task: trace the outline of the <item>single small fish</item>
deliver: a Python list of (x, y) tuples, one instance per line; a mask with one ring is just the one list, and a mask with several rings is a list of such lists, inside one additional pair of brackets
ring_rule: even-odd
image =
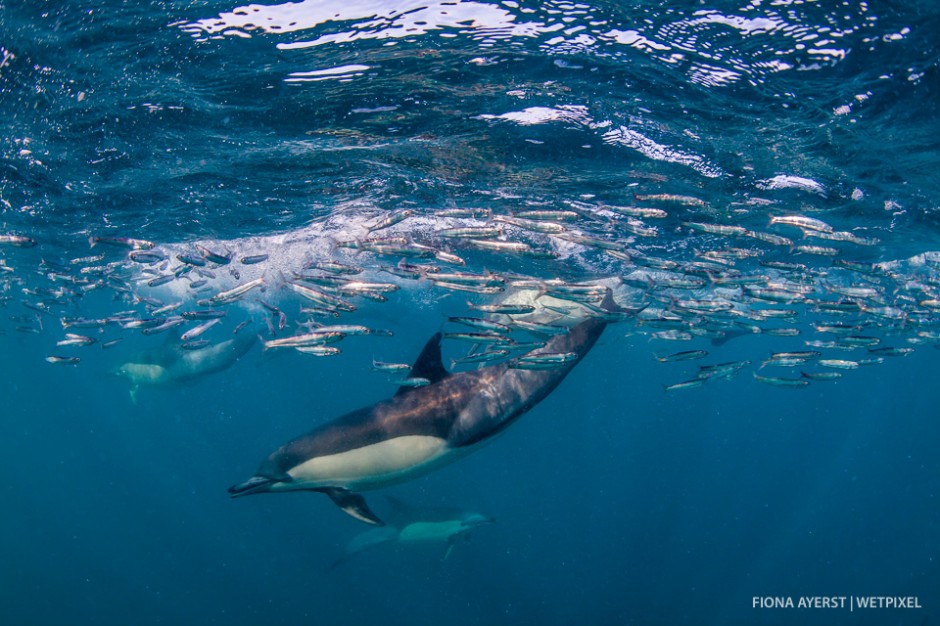
[(33, 247), (38, 244), (35, 240), (26, 236), (5, 234), (7, 235), (0, 235), (0, 245), (6, 245), (24, 248)]
[(794, 388), (799, 387), (804, 387), (809, 385), (809, 380), (802, 378), (797, 379), (773, 377), (759, 375), (755, 372), (753, 375), (755, 379), (760, 382), (774, 386), (783, 387), (790, 387)]
[(471, 342), (471, 343), (498, 344), (507, 344), (511, 342), (509, 338), (501, 334), (493, 332), (482, 332), (480, 333), (445, 333), (442, 338), (449, 339), (453, 339)]
[(185, 332), (181, 336), (181, 340), (184, 342), (188, 342), (198, 337), (203, 334), (215, 325), (221, 322), (221, 318), (213, 318)]
[(184, 254), (178, 254), (176, 258), (181, 262), (191, 266), (199, 267), (203, 267), (206, 265), (207, 261), (206, 257), (199, 255), (188, 254), (182, 253)]
[(526, 243), (522, 242), (498, 240), (494, 239), (471, 239), (466, 241), (473, 247), (484, 250), (507, 253), (508, 254), (521, 254), (533, 252), (533, 248)]
[(829, 323), (827, 324), (818, 324), (814, 326), (815, 330), (820, 333), (837, 334), (849, 334), (862, 331), (862, 327), (857, 325), (836, 323)]
[(664, 193), (658, 194), (634, 195), (634, 199), (639, 202), (657, 202), (670, 203), (688, 206), (705, 207), (705, 202), (698, 198), (686, 195), (680, 195)]
[(460, 228), (449, 228), (436, 231), (434, 234), (441, 237), (450, 238), (477, 239), (485, 239), (498, 237), (502, 234), (502, 230), (495, 227), (464, 227)]
[(730, 237), (735, 236), (744, 236), (747, 231), (744, 227), (732, 225), (727, 225), (710, 223), (690, 222), (682, 222), (682, 225), (693, 230), (704, 233)]
[(232, 260), (232, 254), (226, 255), (219, 254), (199, 244), (195, 244), (195, 246), (200, 253), (204, 256), (206, 260), (219, 265), (227, 265)]
[(792, 351), (788, 352), (782, 352), (772, 353), (771, 359), (799, 358), (811, 360), (820, 358), (822, 356), (820, 352), (816, 351)]
[(692, 360), (696, 360), (708, 356), (708, 352), (703, 350), (689, 350), (685, 351), (681, 351), (667, 356), (662, 357), (655, 355), (656, 360), (662, 363)]
[(447, 321), (459, 324), (492, 332), (507, 334), (511, 332), (511, 328), (504, 324), (481, 318), (465, 317), (449, 317)]
[(300, 307), (300, 313), (306, 315), (311, 315), (321, 317), (332, 317), (337, 318), (340, 316), (340, 312), (334, 309), (322, 307)]
[(505, 290), (505, 287), (501, 285), (493, 286), (486, 286), (465, 284), (442, 281), (432, 280), (434, 286), (454, 291), (458, 291), (491, 295), (499, 293)]
[(816, 380), (820, 381), (833, 380), (843, 377), (841, 372), (801, 372), (801, 376), (809, 380)]
[(385, 373), (392, 373), (396, 374), (410, 371), (411, 365), (403, 363), (379, 362), (381, 361), (372, 360), (372, 370)]
[(503, 358), (509, 355), (509, 350), (503, 349), (495, 349), (473, 354), (460, 358), (452, 359), (452, 365), (487, 362)]
[(339, 286), (339, 291), (345, 295), (361, 295), (369, 293), (390, 293), (400, 290), (399, 285), (392, 283), (366, 282), (362, 281), (349, 281)]
[(335, 356), (341, 353), (339, 348), (332, 346), (314, 345), (312, 346), (299, 346), (294, 349), (297, 351), (306, 354), (310, 354), (316, 356)]
[(345, 334), (336, 332), (325, 332), (315, 331), (310, 333), (283, 338), (264, 342), (264, 349), (283, 348), (292, 348), (305, 347), (333, 343), (339, 341), (345, 337)]
[[(160, 324), (141, 327), (142, 328), (141, 332), (146, 335), (151, 335), (161, 333), (176, 327), (186, 322), (182, 317), (176, 316), (174, 317), (167, 318), (164, 322)], [(126, 324), (121, 327), (127, 328)]]
[(415, 211), (408, 209), (397, 211), (379, 221), (374, 225), (368, 228), (369, 233), (379, 230), (385, 229), (397, 224), (414, 215)]
[(505, 285), (506, 280), (500, 276), (491, 273), (481, 274), (477, 274), (462, 272), (452, 272), (450, 273), (438, 273), (427, 277), (433, 281), (440, 281), (449, 283), (488, 286), (500, 286)]
[(68, 328), (72, 327), (77, 328), (101, 328), (113, 322), (112, 318), (100, 319), (78, 318), (66, 318), (64, 317), (60, 319), (63, 328)]
[(868, 353), (877, 356), (888, 356), (893, 357), (902, 356), (906, 356), (915, 350), (912, 348), (898, 348), (885, 346), (887, 347), (869, 348)]
[(353, 275), (362, 273), (364, 270), (360, 267), (345, 264), (333, 261), (318, 261), (307, 265), (304, 269), (317, 269), (335, 274), (348, 275)]
[(675, 329), (671, 330), (666, 330), (654, 332), (650, 334), (651, 339), (655, 339), (669, 341), (690, 341), (694, 338), (691, 333)]
[(761, 368), (768, 366), (785, 367), (795, 367), (807, 364), (812, 359), (796, 357), (780, 357), (778, 358), (773, 358), (765, 360), (761, 363)]
[(93, 338), (81, 335), (70, 333), (66, 333), (66, 339), (58, 341), (56, 345), (61, 347), (64, 346), (85, 346), (93, 344), (97, 342), (97, 340)]
[(676, 383), (665, 386), (665, 391), (668, 392), (685, 389), (701, 387), (708, 380), (705, 378), (697, 378), (690, 380)]
[(522, 219), (541, 221), (569, 222), (574, 221), (580, 218), (580, 214), (574, 211), (554, 210), (529, 210), (515, 213), (514, 217)]
[(504, 223), (524, 230), (546, 234), (560, 234), (566, 232), (566, 227), (558, 223), (547, 221), (516, 219), (504, 216), (497, 216), (493, 218), (494, 222)]
[(764, 329), (761, 333), (771, 336), (790, 337), (797, 336), (801, 334), (801, 330), (797, 328), (771, 328), (769, 329)]
[(587, 247), (605, 250), (624, 251), (625, 245), (621, 242), (615, 241), (611, 241), (574, 233), (567, 232), (553, 236), (559, 239)]
[(326, 326), (322, 326), (316, 329), (317, 332), (333, 332), (340, 333), (351, 336), (361, 335), (380, 334), (387, 331), (375, 331), (363, 325), (330, 325)]
[(793, 254), (806, 254), (824, 256), (836, 256), (839, 252), (837, 249), (830, 247), (807, 245), (798, 245), (793, 247)]
[(183, 305), (183, 301), (179, 301), (179, 302), (163, 305), (150, 311), (150, 314), (155, 317), (161, 316), (167, 313), (173, 312), (179, 308)]
[(466, 261), (459, 256), (449, 252), (441, 250), (435, 250), (433, 254), (434, 258), (442, 262), (454, 265), (461, 266), (466, 266)]
[(173, 274), (168, 274), (170, 275), (159, 276), (146, 282), (149, 287), (158, 287), (168, 283), (176, 279), (178, 277)]
[(90, 247), (94, 248), (96, 245), (103, 244), (119, 247), (129, 248), (135, 250), (149, 250), (154, 248), (156, 244), (150, 241), (130, 238), (101, 236), (90, 236), (89, 241)]
[(489, 209), (471, 208), (465, 208), (463, 209), (443, 209), (434, 212), (434, 215), (439, 217), (456, 218), (468, 219), (477, 218), (485, 218), (489, 216), (491, 212)]
[(578, 354), (574, 352), (565, 352), (563, 353), (532, 353), (524, 355), (509, 364), (512, 369), (549, 369), (564, 366), (575, 361), (579, 358)]
[(876, 337), (853, 335), (839, 337), (839, 343), (849, 346), (862, 347), (872, 347), (880, 343), (880, 339)]
[(211, 342), (207, 339), (203, 339), (199, 340), (191, 341), (186, 341), (181, 343), (180, 348), (187, 350), (198, 350), (207, 347)]
[(238, 300), (251, 290), (261, 286), (265, 283), (263, 278), (257, 278), (227, 291), (221, 292), (211, 297), (204, 301), (198, 301), (197, 304), (204, 306), (215, 304), (227, 304)]
[(101, 255), (78, 257), (73, 259), (69, 262), (74, 265), (79, 264), (87, 265), (92, 264), (99, 263), (104, 260), (105, 256), (104, 254), (99, 254)]
[(635, 252), (631, 252), (628, 259), (636, 265), (647, 268), (668, 271), (678, 269), (680, 264), (676, 261), (649, 256)]
[(124, 319), (119, 322), (122, 328), (130, 330), (153, 328), (157, 327), (167, 322), (169, 318), (161, 317), (152, 317), (150, 318), (136, 318)]
[(745, 367), (751, 364), (750, 360), (729, 362), (713, 365), (700, 366), (699, 371), (695, 377), (704, 379), (721, 378), (730, 378), (739, 372)]
[(212, 309), (204, 309), (202, 310), (185, 311), (180, 314), (184, 319), (192, 321), (193, 320), (207, 320), (225, 317), (228, 311)]
[(809, 230), (827, 233), (833, 232), (833, 227), (826, 223), (820, 220), (800, 215), (790, 215), (788, 216), (775, 216), (771, 217), (770, 225), (775, 225), (779, 224), (793, 226), (805, 230)]
[(855, 369), (859, 367), (859, 363), (854, 361), (835, 359), (822, 359), (817, 362), (818, 366), (830, 368), (849, 370)]
[(422, 377), (411, 377), (390, 381), (395, 385), (403, 387), (420, 387), (430, 385), (430, 380)]
[(366, 243), (360, 243), (359, 249), (381, 255), (416, 258), (424, 258), (435, 257), (438, 251), (429, 246), (411, 243), (402, 244)]
[(266, 254), (260, 254), (258, 255), (254, 255), (242, 257), (240, 261), (243, 265), (251, 265), (260, 263), (266, 261), (270, 256)]
[(744, 232), (744, 236), (752, 238), (767, 243), (778, 246), (793, 247), (793, 242), (791, 239), (775, 234), (748, 230)]
[(80, 358), (76, 357), (62, 356), (56, 356), (55, 355), (46, 357), (46, 361), (52, 364), (63, 365), (74, 365), (80, 363)]
[(159, 262), (165, 260), (166, 256), (160, 253), (146, 250), (135, 250), (128, 253), (128, 258), (132, 261), (143, 264), (150, 264)]
[(289, 281), (285, 285), (294, 292), (319, 305), (329, 308), (348, 312), (352, 312), (357, 309), (354, 305), (340, 298), (331, 295), (319, 290), (308, 287), (294, 281)]
[(477, 304), (467, 301), (467, 305), (468, 309), (493, 314), (518, 315), (524, 315), (532, 313), (536, 310), (536, 306), (524, 304)]

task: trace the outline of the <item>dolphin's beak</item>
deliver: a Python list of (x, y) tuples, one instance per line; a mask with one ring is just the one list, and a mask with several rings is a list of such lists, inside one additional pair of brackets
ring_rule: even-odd
[(230, 487), (229, 486), (228, 491), (233, 498), (265, 492), (269, 491), (271, 486), (279, 481), (277, 479), (260, 476), (254, 476), (247, 481)]
[(468, 528), (474, 528), (495, 523), (497, 519), (493, 518), (477, 515), (475, 515), (464, 521), (464, 525)]

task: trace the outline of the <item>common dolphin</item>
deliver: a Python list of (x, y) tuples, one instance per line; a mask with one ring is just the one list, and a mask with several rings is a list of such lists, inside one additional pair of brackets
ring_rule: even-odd
[(605, 318), (589, 318), (563, 334), (554, 336), (539, 352), (546, 353), (575, 353), (577, 358), (548, 369), (519, 369), (511, 361), (453, 374), (447, 372), (441, 361), (441, 333), (435, 334), (427, 343), (412, 367), (408, 377), (429, 379), (430, 384), (422, 387), (402, 388), (391, 398), (341, 416), (283, 445), (263, 460), (253, 477), (228, 489), (233, 497), (269, 492), (305, 490), (323, 492), (344, 511), (362, 521), (378, 525), (384, 524), (369, 508), (360, 491), (381, 488), (414, 478), (463, 456), (501, 432), (555, 389), (597, 341), (607, 324)]
[(192, 381), (228, 368), (232, 365), (252, 347), (257, 340), (256, 334), (246, 332), (231, 339), (196, 350), (187, 350), (172, 342), (147, 350), (117, 367), (113, 373), (127, 378), (132, 384), (131, 397), (136, 403), (136, 393), (139, 385), (165, 386)]
[(449, 507), (415, 507), (390, 496), (386, 496), (392, 510), (388, 517), (386, 526), (369, 529), (353, 537), (347, 545), (344, 554), (333, 564), (331, 569), (336, 567), (353, 556), (367, 550), (389, 544), (407, 545), (412, 544), (445, 544), (447, 547), (443, 558), (447, 559), (458, 539), (468, 537), (468, 533), (476, 528), (494, 523), (494, 519), (476, 513)]

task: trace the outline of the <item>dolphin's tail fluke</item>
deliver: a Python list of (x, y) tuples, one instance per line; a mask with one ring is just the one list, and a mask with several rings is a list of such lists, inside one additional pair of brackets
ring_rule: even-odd
[(364, 551), (372, 549), (382, 545), (394, 542), (398, 537), (400, 531), (397, 527), (385, 526), (370, 529), (356, 536), (350, 541), (345, 550), (344, 554), (332, 563), (329, 569), (331, 572), (354, 556)]

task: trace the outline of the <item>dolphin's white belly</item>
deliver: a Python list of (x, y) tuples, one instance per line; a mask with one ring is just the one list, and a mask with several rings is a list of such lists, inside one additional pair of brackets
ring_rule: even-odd
[(292, 468), (287, 472), (294, 480), (283, 485), (284, 490), (305, 489), (322, 486), (344, 487), (353, 491), (378, 488), (412, 478), (437, 466), (457, 458), (460, 453), (448, 446), (446, 440), (438, 437), (422, 435), (407, 435), (335, 454), (312, 458)]

